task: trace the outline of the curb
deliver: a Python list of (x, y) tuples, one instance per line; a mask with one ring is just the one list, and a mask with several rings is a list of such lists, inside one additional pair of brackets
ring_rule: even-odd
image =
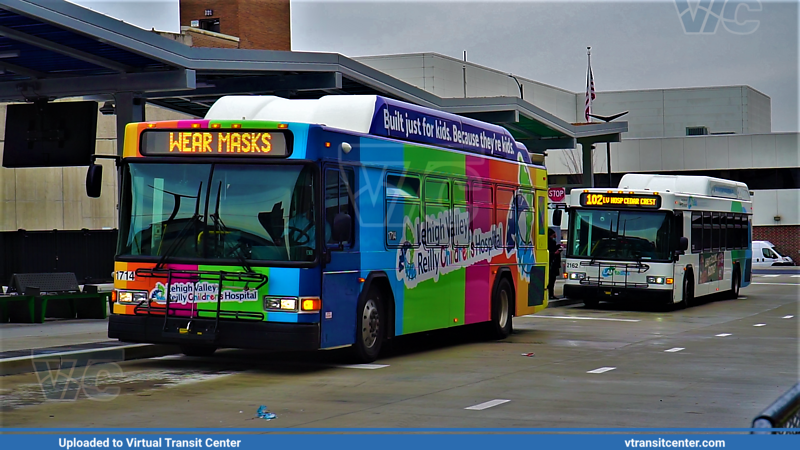
[(563, 299), (552, 300), (548, 302), (548, 308), (555, 307), (562, 307), (574, 305), (579, 304), (583, 304), (583, 300), (579, 299), (575, 299), (561, 298)]
[[(129, 344), (120, 346), (49, 353), (33, 354), (29, 356), (13, 357), (0, 360), (0, 376), (28, 373), (36, 372), (35, 362), (41, 362), (45, 364), (48, 370), (67, 369), (84, 366), (92, 362), (116, 362), (150, 358), (171, 355), (181, 352), (177, 346), (153, 344)], [(32, 354), (38, 349), (31, 349)]]

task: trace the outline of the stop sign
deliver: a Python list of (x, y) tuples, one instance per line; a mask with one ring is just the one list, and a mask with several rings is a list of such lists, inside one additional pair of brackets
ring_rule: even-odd
[(561, 187), (553, 187), (548, 189), (548, 196), (550, 201), (556, 203), (563, 203), (565, 199), (565, 188)]

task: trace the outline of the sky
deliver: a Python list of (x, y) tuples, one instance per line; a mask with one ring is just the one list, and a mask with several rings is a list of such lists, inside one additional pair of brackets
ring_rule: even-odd
[[(798, 120), (798, 1), (712, 0), (709, 13), (697, 7), (697, 0), (605, 1), (463, 1), (376, 0), (360, 2), (292, 0), (292, 50), (339, 53), (349, 57), (405, 53), (434, 52), (461, 59), (466, 49), (468, 61), (576, 92), (585, 92), (587, 66), (586, 47), (592, 46), (592, 69), (598, 97), (605, 91), (740, 85), (748, 85), (772, 98), (772, 132), (800, 131)], [(169, 31), (177, 30), (177, 0), (73, 0), (78, 3), (143, 27)]]

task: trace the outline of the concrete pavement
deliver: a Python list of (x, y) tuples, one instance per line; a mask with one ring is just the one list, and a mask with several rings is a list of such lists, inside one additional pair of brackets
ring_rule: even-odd
[[(103, 388), (117, 388), (115, 397), (93, 402), (84, 395), (70, 401), (48, 401), (54, 392), (43, 390), (35, 373), (3, 377), (4, 427), (240, 427), (251, 428), (318, 427), (333, 428), (372, 427), (449, 427), (476, 428), (543, 427), (587, 428), (596, 427), (748, 427), (752, 418), (798, 380), (797, 336), (798, 282), (763, 277), (760, 284), (744, 289), (740, 300), (706, 302), (684, 310), (665, 312), (645, 304), (621, 305), (603, 304), (595, 310), (579, 306), (548, 309), (539, 315), (514, 319), (515, 333), (504, 341), (484, 341), (475, 328), (421, 334), (398, 340), (380, 360), (368, 367), (343, 365), (340, 351), (282, 354), (228, 350), (208, 359), (171, 356), (120, 363), (121, 375), (103, 380)], [(279, 416), (270, 422), (252, 418), (260, 404)]]

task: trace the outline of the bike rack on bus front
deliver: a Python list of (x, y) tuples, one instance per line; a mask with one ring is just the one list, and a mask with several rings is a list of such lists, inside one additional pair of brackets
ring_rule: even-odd
[[(165, 307), (152, 305), (150, 298), (136, 305), (134, 309), (134, 314), (141, 315), (164, 315), (164, 323), (162, 327), (162, 335), (169, 336), (179, 336), (183, 338), (213, 342), (216, 338), (218, 331), (220, 318), (231, 320), (251, 320), (262, 321), (265, 317), (264, 312), (225, 311), (221, 309), (223, 282), (244, 282), (246, 291), (248, 283), (259, 283), (254, 287), (256, 291), (269, 281), (266, 275), (250, 272), (205, 271), (182, 269), (150, 269), (140, 268), (136, 270), (136, 277), (167, 279), (165, 290)], [(177, 318), (179, 310), (170, 308), (171, 292), (171, 287), (174, 278), (196, 282), (204, 280), (217, 280), (217, 307), (216, 311), (192, 309), (186, 323), (186, 329), (176, 325), (175, 331), (169, 330), (170, 318)], [(209, 319), (213, 317), (203, 317), (203, 314), (213, 314), (214, 326), (211, 332), (191, 329), (192, 319)]]
[[(638, 273), (644, 273), (650, 270), (650, 266), (641, 262), (631, 263), (605, 263), (592, 260), (590, 261), (581, 261), (579, 265), (584, 266), (598, 267), (598, 275), (595, 282), (593, 277), (587, 276), (578, 282), (582, 285), (588, 286), (605, 287), (644, 288), (648, 287), (648, 283), (632, 282), (628, 282), (628, 275), (633, 269)], [(624, 269), (624, 281), (614, 281), (613, 271), (620, 268)], [(604, 267), (612, 271), (611, 281), (603, 280), (602, 273)]]

